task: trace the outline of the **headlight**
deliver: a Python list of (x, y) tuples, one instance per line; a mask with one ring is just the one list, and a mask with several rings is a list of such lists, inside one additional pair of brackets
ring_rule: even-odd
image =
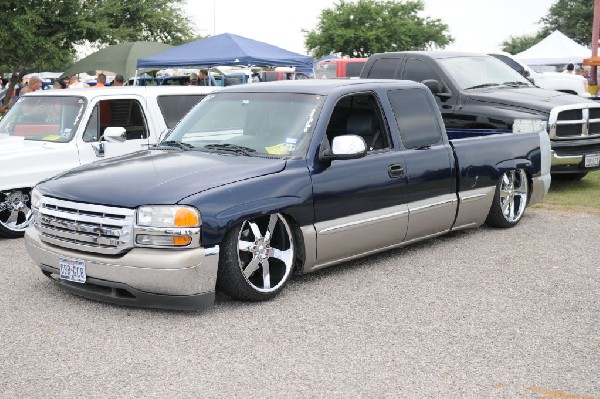
[(201, 216), (196, 208), (185, 206), (144, 206), (137, 209), (135, 243), (141, 246), (166, 247), (188, 247), (191, 243), (195, 246), (199, 245), (198, 239), (201, 222)]
[(38, 209), (40, 205), (42, 195), (41, 194), (37, 189), (37, 188), (34, 187), (32, 190), (31, 195), (31, 204), (32, 208)]
[(160, 227), (198, 227), (200, 224), (200, 216), (198, 211), (191, 207), (177, 206), (145, 206), (139, 208), (137, 214), (137, 224), (141, 226)]
[(542, 131), (547, 132), (547, 122), (543, 120), (537, 119), (515, 119), (513, 126), (513, 133), (537, 133)]

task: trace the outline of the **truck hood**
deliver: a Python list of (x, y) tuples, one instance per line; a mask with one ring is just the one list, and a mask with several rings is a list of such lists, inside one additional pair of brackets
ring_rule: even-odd
[(22, 137), (9, 136), (5, 134), (0, 134), (0, 190), (21, 187), (31, 187), (40, 181), (61, 172), (80, 165), (77, 149), (73, 143), (61, 143), (26, 140)]
[(282, 171), (286, 164), (286, 160), (207, 153), (196, 151), (164, 150), (146, 150), (119, 157), (97, 162), (73, 169), (44, 182), (39, 187), (43, 194), (63, 199), (81, 202), (133, 208), (144, 204), (174, 204), (189, 196), (209, 189), (238, 181), (275, 173)]
[(25, 140), (24, 137), (14, 136), (10, 136), (6, 134), (0, 134), (0, 157), (8, 157), (15, 158), (25, 153), (28, 156), (33, 153), (38, 153), (44, 151), (44, 149), (54, 147), (52, 146), (60, 145), (64, 146), (64, 143), (54, 143), (41, 141)]
[(479, 89), (467, 91), (469, 98), (475, 101), (515, 107), (515, 106), (545, 115), (548, 115), (551, 109), (557, 106), (574, 104), (594, 101), (586, 99), (580, 96), (532, 87), (522, 87), (518, 88), (502, 87), (501, 88), (494, 87), (487, 89)]

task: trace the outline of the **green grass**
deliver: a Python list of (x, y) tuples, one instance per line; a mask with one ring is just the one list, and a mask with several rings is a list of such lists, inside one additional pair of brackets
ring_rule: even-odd
[(559, 208), (565, 210), (585, 211), (597, 214), (600, 214), (600, 171), (590, 172), (589, 174), (579, 181), (573, 181), (553, 179), (551, 185), (549, 192), (542, 202), (533, 207)]

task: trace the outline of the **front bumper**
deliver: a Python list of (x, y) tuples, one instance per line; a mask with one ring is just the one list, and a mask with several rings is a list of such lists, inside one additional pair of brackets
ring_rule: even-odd
[(577, 142), (571, 143), (552, 143), (552, 149), (551, 172), (555, 174), (566, 173), (583, 173), (600, 170), (600, 165), (596, 167), (585, 167), (585, 157), (588, 155), (600, 154), (600, 145), (596, 139), (593, 143), (586, 144)]
[[(41, 241), (36, 229), (32, 226), (26, 230), (25, 239), (26, 250), (42, 271), (63, 289), (78, 295), (97, 300), (124, 305), (185, 310), (197, 310), (212, 306), (214, 302), (219, 254), (218, 247), (183, 250), (171, 250), (135, 248), (121, 256), (102, 256), (49, 245)], [(61, 280), (59, 276), (59, 257), (85, 260), (87, 283), (78, 283)]]

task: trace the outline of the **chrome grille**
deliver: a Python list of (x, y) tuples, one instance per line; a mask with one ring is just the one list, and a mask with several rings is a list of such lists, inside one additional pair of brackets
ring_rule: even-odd
[(73, 202), (49, 197), (42, 197), (38, 208), (34, 208), (34, 221), (36, 228), (40, 234), (42, 241), (55, 245), (71, 249), (106, 254), (118, 254), (133, 247), (133, 229), (136, 210)]
[(600, 104), (584, 102), (584, 103), (556, 107), (551, 110), (549, 118), (549, 135), (552, 140), (565, 140), (583, 138), (591, 138), (600, 137)]

